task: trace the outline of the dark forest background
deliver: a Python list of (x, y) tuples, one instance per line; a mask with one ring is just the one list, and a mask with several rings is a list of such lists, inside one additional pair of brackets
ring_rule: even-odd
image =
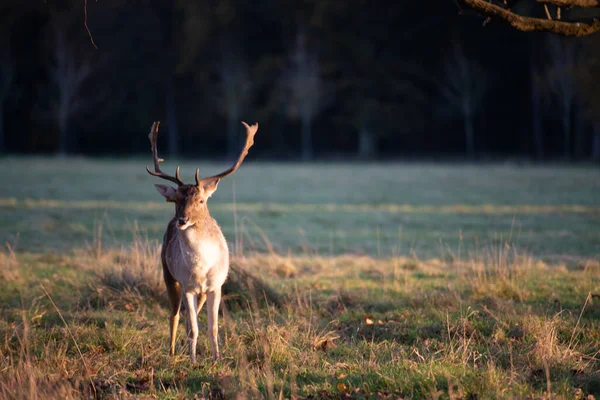
[[(149, 154), (147, 135), (153, 120), (161, 120), (160, 146), (162, 154), (212, 158), (233, 157), (239, 150), (244, 132), (239, 120), (261, 124), (254, 153), (262, 158), (301, 160), (347, 158), (377, 159), (408, 157), (526, 158), (583, 160), (600, 159), (600, 33), (578, 38), (541, 33), (523, 33), (494, 22), (483, 25), (484, 18), (461, 10), (455, 1), (278, 0), (248, 1), (88, 0), (86, 29), (84, 0), (3, 0), (0, 6), (0, 153), (115, 155)], [(532, 8), (537, 4), (523, 0), (517, 7)]]

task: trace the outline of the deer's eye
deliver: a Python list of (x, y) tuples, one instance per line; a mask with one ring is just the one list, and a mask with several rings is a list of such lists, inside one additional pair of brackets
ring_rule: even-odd
[(204, 200), (202, 199), (198, 202), (201, 204), (205, 203), (204, 202)]

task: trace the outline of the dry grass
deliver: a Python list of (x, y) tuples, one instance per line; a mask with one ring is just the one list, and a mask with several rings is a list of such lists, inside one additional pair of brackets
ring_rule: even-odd
[[(3, 167), (29, 176), (7, 175), (5, 199), (0, 199), (0, 240), (10, 242), (0, 253), (0, 399), (127, 398), (288, 398), (577, 399), (600, 397), (600, 261), (597, 256), (597, 170), (562, 168), (473, 167), (424, 165), (347, 166), (270, 166), (250, 164), (224, 186), (212, 207), (232, 245), (232, 274), (224, 295), (220, 328), (222, 361), (212, 364), (207, 336), (199, 335), (199, 364), (190, 366), (183, 326), (179, 331), (175, 357), (168, 356), (168, 310), (159, 261), (160, 239), (172, 208), (157, 200), (141, 162), (107, 162), (58, 160), (2, 159)], [(268, 168), (271, 183), (257, 192), (255, 182), (263, 179)], [(121, 190), (114, 191), (114, 175), (122, 178)], [(233, 181), (242, 197), (232, 197)], [(206, 326), (206, 314), (200, 313), (200, 326)], [(182, 170), (193, 171), (197, 165), (183, 165)]]
[[(20, 295), (20, 301), (3, 303), (0, 327), (0, 398), (35, 398), (180, 398), (184, 397), (227, 398), (335, 398), (346, 396), (354, 398), (486, 398), (541, 397), (569, 398), (600, 394), (600, 361), (596, 353), (600, 340), (596, 326), (600, 311), (591, 294), (600, 293), (600, 272), (594, 259), (577, 269), (550, 266), (517, 254), (514, 249), (483, 252), (487, 255), (472, 259), (419, 260), (412, 257), (375, 258), (364, 256), (319, 257), (272, 254), (250, 254), (233, 257), (236, 271), (250, 271), (276, 293), (284, 293), (278, 308), (272, 303), (261, 304), (257, 294), (247, 293), (245, 308), (233, 297), (224, 299), (221, 332), (223, 359), (216, 365), (210, 361), (209, 343), (202, 334), (199, 343), (200, 362), (196, 367), (190, 365), (181, 328), (176, 357), (167, 356), (167, 304), (158, 267), (159, 244), (138, 234), (129, 247), (111, 251), (94, 246), (69, 256), (15, 254), (6, 250), (2, 255), (3, 271), (30, 271), (3, 275)], [(66, 266), (80, 271), (62, 280), (48, 279)]]
[(6, 243), (6, 251), (0, 252), (0, 278), (4, 281), (14, 281), (18, 280), (20, 276), (16, 255), (11, 245)]

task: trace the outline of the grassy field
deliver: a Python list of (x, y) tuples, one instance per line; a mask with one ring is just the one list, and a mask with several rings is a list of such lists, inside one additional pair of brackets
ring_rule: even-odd
[[(422, 164), (323, 164), (304, 166), (289, 164), (248, 164), (222, 182), (209, 204), (212, 213), (237, 251), (267, 249), (266, 238), (277, 252), (334, 255), (353, 253), (384, 256), (409, 255), (424, 259), (445, 256), (448, 252), (464, 255), (474, 250), (500, 244), (507, 240), (532, 255), (550, 261), (596, 257), (600, 252), (600, 169), (596, 167), (520, 167), (511, 165), (477, 166)], [(69, 251), (92, 243), (102, 227), (102, 242), (110, 247), (130, 241), (136, 224), (152, 238), (161, 238), (166, 224), (173, 214), (172, 205), (165, 203), (152, 184), (161, 181), (144, 171), (149, 159), (121, 161), (62, 160), (37, 158), (0, 160), (3, 172), (0, 199), (0, 241), (11, 243), (14, 248), (32, 251)], [(228, 164), (181, 164), (182, 178), (191, 183), (196, 166), (206, 175), (222, 171)], [(177, 164), (165, 162), (163, 170), (173, 173)]]
[[(240, 298), (231, 293), (224, 299), (220, 336), (223, 360), (213, 365), (206, 336), (200, 334), (198, 366), (189, 364), (182, 327), (177, 356), (169, 357), (166, 301), (158, 261), (162, 233), (173, 212), (152, 186), (157, 180), (145, 172), (146, 159), (108, 160), (33, 158), (6, 158), (1, 160), (0, 237), (4, 246), (0, 258), (0, 398), (235, 398), (237, 394), (250, 398), (572, 398), (600, 397), (600, 175), (598, 167), (432, 164), (245, 164), (235, 175), (222, 181), (208, 206), (230, 240), (233, 267), (254, 273), (282, 295), (282, 305), (264, 304), (259, 292)], [(197, 165), (206, 176), (227, 165), (181, 163), (183, 179), (191, 182)], [(173, 171), (177, 164), (166, 162), (162, 170)], [(206, 326), (205, 312), (200, 313), (201, 326)]]

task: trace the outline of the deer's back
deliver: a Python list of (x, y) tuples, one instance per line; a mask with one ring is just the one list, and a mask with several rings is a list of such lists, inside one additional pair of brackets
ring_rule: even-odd
[(219, 227), (214, 219), (209, 218), (201, 224), (196, 224), (182, 231), (175, 226), (175, 219), (170, 222), (165, 235), (165, 243), (163, 247), (163, 261), (171, 274), (182, 286), (184, 291), (202, 293), (211, 291), (221, 286), (227, 278), (229, 267), (229, 256), (227, 243)]

